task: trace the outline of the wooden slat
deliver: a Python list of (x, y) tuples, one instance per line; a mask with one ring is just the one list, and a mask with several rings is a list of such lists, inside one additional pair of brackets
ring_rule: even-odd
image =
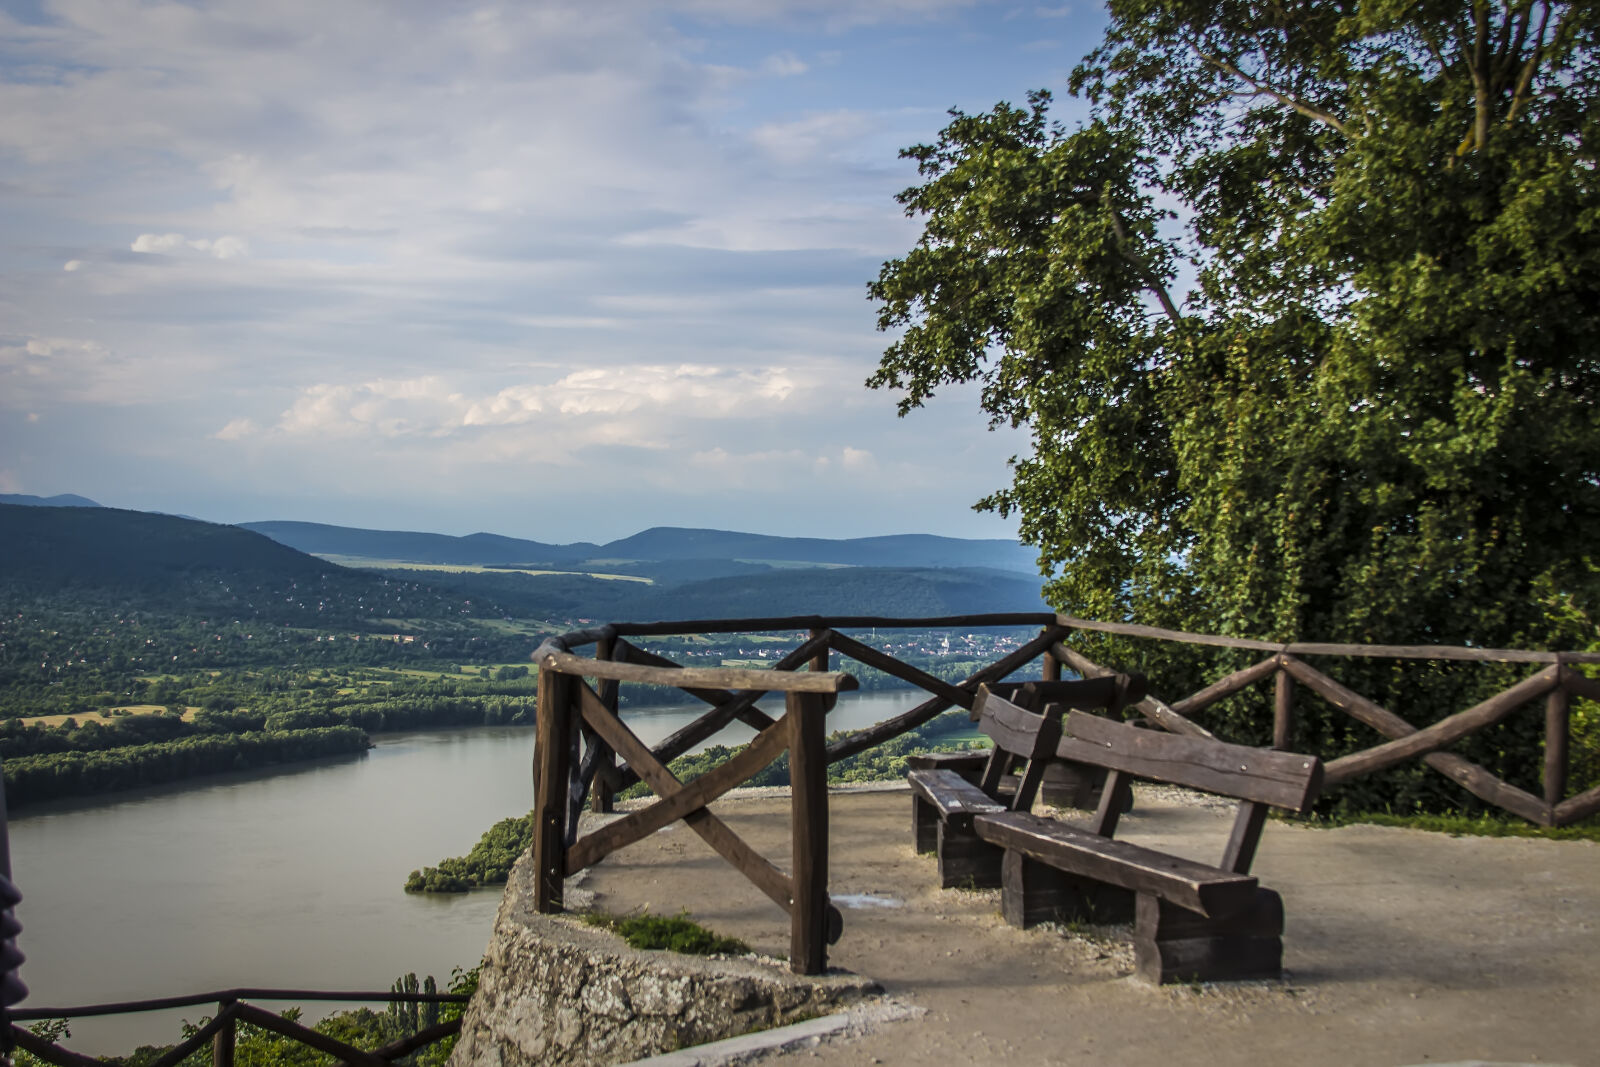
[[(1594, 679), (1570, 667), (1563, 667), (1561, 678), (1563, 688), (1569, 693), (1593, 700), (1600, 700), (1600, 679)], [(1563, 655), (1564, 662), (1575, 659), (1570, 655)]]
[(1136, 702), (1145, 696), (1145, 679), (1141, 676), (1108, 674), (1100, 677), (1063, 681), (1032, 681), (1024, 683), (1006, 698), (1031, 711), (1043, 712), (1050, 703), (1083, 710), (1119, 708)]
[(1305, 811), (1317, 794), (1321, 781), (1321, 762), (1312, 757), (1146, 730), (1075, 711), (1067, 717), (1065, 736), (1056, 751), (1060, 758), (1105, 766), (1135, 775), (1238, 798), (1257, 801), (1294, 811)]
[(1267, 816), (1267, 805), (1246, 800), (1239, 806), (1224, 853), (1221, 867), (1234, 873), (1247, 874), (1251, 866)]
[(993, 813), (1007, 810), (1006, 806), (984, 793), (979, 787), (952, 770), (916, 770), (908, 773), (907, 780), (913, 792), (921, 796), (937, 810), (942, 818), (949, 819), (953, 817), (959, 819), (980, 813)]
[(1320, 655), (1465, 661), (1470, 662), (1510, 662), (1555, 663), (1558, 656), (1569, 662), (1600, 663), (1600, 653), (1553, 652), (1433, 645), (1378, 645), (1313, 642), (1295, 642), (1285, 643), (1193, 633), (1137, 624), (1102, 622), (1058, 614), (1055, 621), (1063, 627), (1208, 646), (1254, 650), (1295, 655)]
[[(716, 722), (719, 729), (736, 718), (757, 731), (768, 727), (776, 721), (764, 711), (754, 706), (756, 701), (767, 695), (768, 690), (748, 690), (736, 693), (724, 688), (681, 687), (685, 693), (711, 705), (713, 710), (678, 732), (686, 735), (705, 721)], [(624, 641), (619, 643), (620, 658), (627, 662), (677, 671), (685, 670), (683, 665)], [(808, 642), (774, 665), (774, 670), (792, 671), (805, 662), (814, 643)], [(667, 744), (677, 740), (676, 734), (657, 748), (665, 748)], [(691, 742), (691, 746), (711, 734), (707, 733)]]
[[(230, 1031), (239, 1014), (237, 1003), (230, 1003), (217, 1012), (212, 1019), (187, 1039), (148, 1064), (148, 1067), (172, 1067), (207, 1045), (224, 1030)], [(227, 1048), (223, 1044), (225, 1054), (222, 1058), (227, 1059)]]
[(786, 729), (781, 721), (758, 735), (744, 749), (724, 763), (649, 806), (610, 823), (579, 839), (567, 853), (566, 874), (574, 874), (597, 862), (609, 853), (639, 840), (713, 802), (729, 790), (737, 787), (778, 758), (787, 744)]
[[(1155, 697), (1148, 695), (1131, 706), (1146, 718), (1172, 733), (1195, 737), (1210, 738), (1215, 737), (1210, 731), (1179, 713)], [(1116, 674), (1112, 670), (1095, 663), (1067, 645), (1055, 644), (1052, 650), (1061, 660), (1085, 677), (1099, 677)]]
[(1277, 671), (1278, 665), (1276, 657), (1271, 657), (1244, 669), (1231, 673), (1188, 697), (1172, 703), (1171, 707), (1174, 712), (1187, 716), (1254, 684)]
[(1529, 701), (1549, 693), (1557, 684), (1559, 666), (1553, 665), (1472, 707), (1422, 729), (1417, 729), (1403, 737), (1330, 762), (1326, 769), (1326, 782), (1330, 788), (1354, 777), (1376, 772), (1445, 747), (1468, 735), (1501, 721)]
[(471, 1000), (468, 994), (427, 993), (405, 994), (392, 991), (338, 991), (252, 987), (240, 987), (229, 989), (134, 1001), (74, 1006), (41, 1006), (11, 1009), (8, 1014), (13, 1022), (61, 1018), (85, 1018), (178, 1008), (245, 1000), (371, 1002), (398, 1000), (406, 1002), (463, 1004)]
[[(833, 763), (870, 748), (923, 724), (953, 706), (951, 700), (935, 697), (902, 714), (831, 742), (828, 747), (828, 762)], [(1000, 680), (1032, 660), (1056, 641), (1060, 631), (1050, 628), (1003, 658), (977, 671), (957, 685), (959, 689), (971, 692), (980, 684)]]
[[(792, 887), (789, 877), (749, 846), (709, 810), (701, 809), (684, 816), (685, 823), (726, 860), (788, 914), (792, 903)], [(659, 795), (665, 796), (682, 787), (681, 781), (620, 721), (607, 727), (613, 746), (631, 766), (638, 770), (642, 779)], [(586, 720), (593, 710), (598, 718), (606, 709), (596, 706), (600, 699), (585, 687), (580, 693)]]
[(688, 667), (662, 668), (614, 661), (608, 662), (560, 651), (547, 642), (535, 656), (540, 669), (576, 676), (660, 685), (681, 688), (757, 689), (778, 692), (835, 693), (859, 688), (856, 680), (846, 673), (799, 671), (781, 672), (732, 668)]
[(830, 644), (834, 650), (941, 697), (951, 704), (965, 709), (970, 708), (973, 698), (971, 693), (843, 634), (831, 632)]
[(391, 1062), (460, 1032), (463, 1019), (459, 1017), (419, 1031), (415, 1034), (398, 1039), (373, 1050), (373, 1055)]
[[(817, 629), (929, 629), (967, 626), (988, 627), (1049, 626), (1055, 623), (1055, 614), (1040, 612), (1017, 612), (910, 618), (875, 616), (800, 616), (691, 620), (640, 623), (624, 622), (611, 624), (607, 629), (619, 635), (636, 636), (812, 630)], [(582, 631), (586, 635), (599, 631)]]
[[(737, 718), (758, 731), (769, 727), (774, 720), (754, 704), (767, 694), (765, 690), (748, 690), (735, 694), (726, 690), (689, 688), (683, 691), (714, 706), (710, 711), (678, 730), (655, 746), (654, 753), (664, 764), (671, 761), (712, 736)], [(773, 669), (778, 671), (793, 670), (813, 656), (818, 648), (826, 649), (826, 642), (814, 639), (801, 645), (776, 662)], [(626, 658), (636, 657), (677, 668), (677, 664), (625, 642), (618, 643)], [(618, 773), (617, 792), (627, 788), (640, 779), (631, 768), (621, 768)]]
[(1112, 770), (1107, 775), (1101, 789), (1101, 794), (1089, 828), (1091, 833), (1101, 837), (1110, 838), (1114, 835), (1125, 807), (1122, 794), (1131, 787), (1122, 771)]
[(388, 1061), (275, 1014), (248, 1004), (239, 1004), (239, 1020), (273, 1031), (307, 1046), (340, 1058), (347, 1063), (362, 1067), (388, 1067)]
[(1026, 758), (1032, 753), (1041, 729), (1045, 728), (1046, 716), (1025, 709), (993, 693), (985, 686), (980, 686), (974, 700), (974, 707), (980, 711), (979, 730), (993, 741), (995, 748)]
[[(1540, 825), (1552, 825), (1553, 812), (1542, 800), (1499, 779), (1486, 769), (1454, 753), (1435, 752), (1422, 756), (1422, 761), (1485, 801)], [(1365, 698), (1292, 656), (1285, 656), (1284, 669), (1331, 704), (1387, 737), (1400, 738), (1417, 731), (1415, 727), (1388, 710)]]
[(826, 708), (815, 695), (792, 692), (786, 695), (785, 738), (790, 754), (791, 799), (791, 841), (793, 896), (791, 915), (790, 970), (797, 974), (814, 975), (823, 973), (827, 968), (826, 948), (830, 933), (828, 925), (829, 819), (826, 775), (825, 724)]
[(973, 824), (980, 838), (1077, 875), (1140, 892), (1152, 893), (1179, 906), (1213, 918), (1228, 915), (1249, 906), (1255, 899), (1257, 879), (1086, 832), (1054, 820), (1019, 812), (978, 815)]
[(1550, 822), (1546, 825), (1567, 826), (1600, 812), (1600, 785), (1555, 805)]
[(23, 1027), (14, 1025), (10, 1029), (11, 1036), (16, 1046), (46, 1062), (61, 1067), (106, 1067), (103, 1061), (71, 1051), (39, 1037)]
[(1014, 811), (1027, 811), (1031, 809), (1043, 780), (1045, 770), (1050, 765), (1062, 734), (1062, 720), (1058, 715), (1040, 715), (1040, 722), (1034, 734), (1030, 748), (1021, 754), (1026, 756), (1028, 761), (1019, 778), (1010, 806)]
[(978, 771), (988, 762), (989, 754), (984, 751), (968, 751), (966, 752), (940, 752), (916, 753), (907, 757), (907, 765), (909, 769), (918, 770)]

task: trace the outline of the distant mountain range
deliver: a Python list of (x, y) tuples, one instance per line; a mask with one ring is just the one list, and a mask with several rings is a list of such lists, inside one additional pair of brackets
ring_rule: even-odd
[(987, 568), (1036, 574), (1034, 553), (1014, 540), (973, 540), (914, 534), (847, 539), (794, 538), (706, 529), (659, 527), (601, 545), (585, 542), (560, 545), (483, 533), (459, 537), (427, 533), (371, 530), (301, 522), (269, 521), (240, 524), (286, 545), (312, 554), (436, 564), (508, 566), (587, 565), (591, 570), (617, 564), (680, 561), (731, 561), (749, 564), (937, 568)]
[(26, 506), (71, 507), (83, 507), (96, 508), (101, 506), (96, 502), (84, 497), (73, 494), (62, 494), (49, 497), (42, 497), (25, 494), (0, 494), (0, 504), (8, 504)]
[(874, 614), (905, 617), (979, 612), (1048, 610), (1039, 596), (1040, 580), (1019, 563), (1029, 554), (1013, 541), (973, 541), (917, 535), (835, 541), (659, 527), (607, 545), (553, 545), (485, 534), (464, 537), (353, 529), (305, 523), (251, 523), (239, 528), (173, 516), (79, 505), (41, 506), (0, 503), (0, 595), (94, 595), (197, 611), (295, 618), (312, 611), (325, 621), (409, 617), (445, 618), (510, 616), (551, 621), (578, 619), (642, 620), (825, 614)]

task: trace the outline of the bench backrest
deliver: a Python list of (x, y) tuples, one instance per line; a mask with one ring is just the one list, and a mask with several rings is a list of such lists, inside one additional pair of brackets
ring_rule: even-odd
[(1321, 790), (1322, 770), (1321, 761), (1314, 757), (1144, 729), (1073, 710), (1066, 719), (1064, 736), (1055, 750), (1059, 758), (1100, 765), (1135, 776), (1304, 813)]
[[(1062, 709), (1102, 710), (1113, 714), (1142, 699), (1146, 694), (1147, 683), (1143, 675), (1111, 674), (1102, 677), (1067, 680), (989, 683), (988, 689), (993, 693), (1027, 710), (1042, 713), (1059, 705), (1052, 713), (1059, 715)], [(979, 707), (975, 701), (970, 716), (975, 722), (979, 717)]]
[(1019, 760), (1027, 761), (1018, 779), (1016, 792), (1006, 799), (1013, 811), (1029, 811), (1037, 792), (1044, 769), (1056, 751), (1062, 737), (1061, 715), (1035, 714), (993, 693), (987, 686), (979, 686), (973, 705), (978, 714), (979, 730), (992, 740), (994, 747), (978, 785), (987, 795), (1000, 799), (1001, 782)]

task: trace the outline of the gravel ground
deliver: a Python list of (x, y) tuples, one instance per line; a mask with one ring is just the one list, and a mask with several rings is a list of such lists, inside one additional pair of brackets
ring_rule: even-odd
[[(1286, 900), (1285, 979), (1280, 982), (1154, 988), (1132, 978), (1132, 952), (1115, 928), (1012, 930), (1000, 920), (998, 891), (940, 890), (932, 861), (911, 850), (910, 799), (903, 787), (837, 790), (831, 799), (831, 890), (845, 911), (844, 937), (829, 951), (831, 964), (877, 979), (902, 1010), (895, 1021), (863, 1025), (771, 1059), (863, 1064), (973, 1063), (1146, 1065), (1303, 1064), (1600, 1063), (1600, 1012), (1593, 1005), (1600, 965), (1600, 848), (1590, 842), (1464, 838), (1374, 826), (1319, 830), (1269, 822), (1253, 871)], [(767, 954), (787, 952), (788, 926), (783, 914), (680, 823), (614, 855), (585, 874), (584, 886), (607, 911), (682, 912)], [(1221, 855), (1232, 807), (1198, 802), (1178, 790), (1142, 789), (1118, 836), (1212, 863)], [(758, 790), (727, 796), (712, 808), (757, 848), (786, 868), (789, 844), (786, 790)]]

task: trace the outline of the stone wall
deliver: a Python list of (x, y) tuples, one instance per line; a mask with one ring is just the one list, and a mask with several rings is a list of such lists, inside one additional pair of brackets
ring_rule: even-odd
[(698, 957), (629, 948), (617, 935), (567, 915), (545, 916), (532, 911), (532, 864), (526, 854), (511, 873), (481, 972), (479, 988), (465, 1012), (461, 1037), (450, 1061), (452, 1067), (518, 1067), (522, 1065), (613, 1064), (826, 1014), (879, 991), (875, 984), (847, 973), (808, 978), (792, 975), (783, 964), (749, 958)]

